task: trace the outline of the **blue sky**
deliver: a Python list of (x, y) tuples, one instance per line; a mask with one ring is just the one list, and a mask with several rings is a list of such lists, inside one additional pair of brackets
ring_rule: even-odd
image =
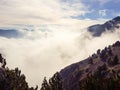
[(89, 6), (89, 10), (91, 10), (91, 12), (86, 14), (87, 15), (83, 16), (83, 18), (87, 18), (85, 17), (93, 19), (103, 18), (107, 19), (105, 18), (109, 19), (113, 18), (120, 14), (120, 7), (119, 3), (120, 5), (120, 0), (106, 0), (106, 2), (103, 0), (99, 0), (101, 1), (97, 0), (93, 1), (95, 0), (90, 1), (92, 0), (84, 0), (83, 2), (84, 4)]

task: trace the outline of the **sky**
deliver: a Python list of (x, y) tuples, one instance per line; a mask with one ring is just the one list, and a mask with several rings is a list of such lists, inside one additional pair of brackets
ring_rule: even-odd
[(23, 36), (19, 38), (13, 37), (14, 38), (0, 37), (0, 51), (7, 60), (7, 66), (11, 68), (19, 67), (26, 76), (27, 81), (28, 81), (30, 86), (40, 85), (45, 75), (48, 78), (52, 76), (56, 71), (59, 71), (66, 66), (84, 59), (89, 56), (97, 50), (97, 49), (102, 48), (113, 43), (117, 40), (120, 40), (120, 32), (116, 30), (114, 31), (116, 32), (107, 32), (103, 33), (100, 37), (94, 37), (87, 31), (87, 27), (92, 25), (105, 23), (107, 21), (117, 16), (120, 16), (120, 5), (119, 7), (120, 0), (0, 0), (0, 29), (6, 30), (13, 29), (14, 29), (24, 34), (23, 35)]
[[(16, 26), (21, 28), (21, 26), (27, 26), (27, 27), (31, 26), (35, 26), (35, 27), (40, 25), (55, 24), (61, 25), (79, 23), (84, 24), (84, 20), (90, 20), (94, 22), (99, 20), (110, 19), (120, 15), (120, 10), (119, 12), (120, 5), (119, 7), (120, 0), (86, 0), (88, 1), (84, 0), (30, 0), (32, 1), (26, 0), (0, 0), (0, 22), (2, 22), (0, 25), (1, 28), (6, 27), (4, 28), (8, 27), (11, 28)], [(88, 22), (89, 24), (89, 21)]]

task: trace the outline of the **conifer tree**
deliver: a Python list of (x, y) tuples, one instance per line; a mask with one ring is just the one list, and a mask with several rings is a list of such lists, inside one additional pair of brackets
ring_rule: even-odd
[(60, 80), (62, 80), (58, 72), (56, 72), (50, 80), (49, 78), (49, 83), (51, 87), (51, 90), (62, 90), (62, 81)]
[(115, 65), (119, 63), (119, 60), (117, 55), (116, 55), (113, 60), (113, 65)]
[(47, 81), (45, 76), (40, 90), (51, 90), (50, 87), (49, 83)]
[(0, 54), (0, 62), (2, 65), (0, 68), (0, 90), (38, 90), (36, 89), (38, 88), (34, 89), (33, 87), (29, 88), (27, 81), (26, 83), (26, 78), (24, 74), (21, 74), (21, 70), (20, 70), (17, 68), (16, 68), (12, 70), (11, 70), (7, 67), (6, 69), (5, 65), (6, 67), (6, 61), (2, 56), (2, 54)]
[(46, 79), (47, 78), (44, 78), (41, 89), (39, 90), (63, 90), (62, 85), (62, 79), (59, 74), (58, 72), (54, 74), (52, 78), (49, 79), (49, 84)]

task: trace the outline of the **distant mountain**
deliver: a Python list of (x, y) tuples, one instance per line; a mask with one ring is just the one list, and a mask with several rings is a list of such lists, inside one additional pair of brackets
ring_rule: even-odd
[[(63, 82), (63, 86), (64, 90), (119, 90), (120, 88), (120, 41), (117, 41), (116, 43), (110, 46), (106, 47), (102, 50), (99, 49), (96, 53), (86, 59), (82, 61), (78, 62), (66, 67), (60, 71), (60, 74), (62, 78)], [(80, 84), (79, 84), (81, 81), (81, 88), (93, 88), (91, 89), (79, 89)], [(104, 89), (99, 89), (103, 87), (105, 86), (99, 86), (101, 85), (106, 85)], [(109, 88), (113, 87), (114, 89), (107, 89), (107, 87), (111, 87)], [(94, 76), (94, 78), (89, 78), (90, 76)], [(96, 87), (94, 88), (91, 86), (95, 86), (96, 84)], [(111, 85), (113, 85), (113, 81), (115, 84), (114, 83), (114, 87)], [(114, 77), (114, 79), (110, 79), (113, 77)], [(99, 81), (102, 80), (103, 80), (103, 82)], [(109, 84), (107, 83), (109, 80)], [(94, 89), (97, 87), (98, 89)], [(98, 83), (101, 82), (102, 84)], [(90, 84), (85, 84), (87, 83), (88, 83)], [(116, 80), (114, 81), (111, 80)], [(85, 81), (86, 83), (84, 84)], [(96, 77), (98, 78), (95, 78)]]
[(99, 24), (88, 27), (88, 31), (90, 31), (93, 35), (94, 36), (99, 36), (104, 32), (107, 30), (111, 31), (117, 28), (120, 28), (120, 16), (117, 16), (117, 17), (111, 20), (106, 22), (107, 23), (101, 24)]
[(19, 38), (23, 36), (23, 35), (24, 34), (19, 31), (14, 29), (10, 29), (4, 30), (5, 29), (0, 29), (0, 35), (1, 37), (12, 38)]

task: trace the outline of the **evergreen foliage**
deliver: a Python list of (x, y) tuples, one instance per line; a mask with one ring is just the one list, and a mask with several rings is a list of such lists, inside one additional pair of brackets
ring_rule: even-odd
[(113, 75), (109, 78), (99, 78), (98, 76), (94, 75), (88, 75), (87, 79), (86, 79), (83, 81), (79, 81), (79, 90), (119, 90), (120, 88), (120, 76), (118, 74), (114, 74), (116, 75)]
[(3, 58), (1, 54), (0, 55), (0, 62), (2, 65), (0, 68), (0, 90), (37, 90), (37, 88), (34, 89), (33, 87), (29, 88), (27, 81), (26, 83), (26, 78), (24, 74), (21, 74), (21, 70), (20, 70), (17, 68), (13, 69), (15, 70), (10, 70), (9, 68), (5, 68), (6, 64), (6, 60)]
[(53, 77), (49, 79), (49, 84), (46, 79), (47, 78), (44, 78), (41, 89), (39, 90), (63, 90), (62, 85), (62, 79), (59, 73), (57, 71), (53, 76)]

